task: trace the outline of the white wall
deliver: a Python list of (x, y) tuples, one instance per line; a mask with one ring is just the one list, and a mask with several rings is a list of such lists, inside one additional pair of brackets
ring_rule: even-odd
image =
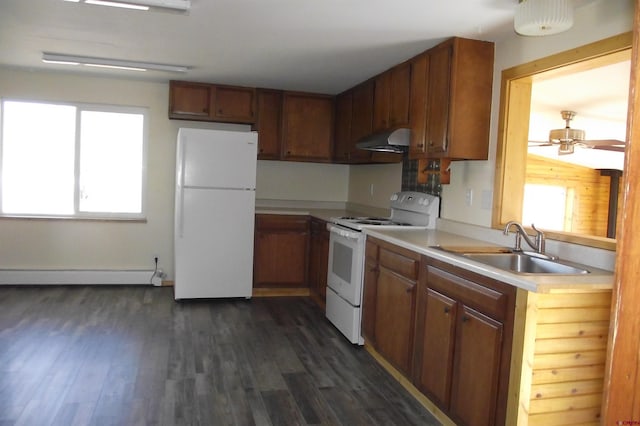
[[(122, 222), (108, 221), (24, 219), (0, 218), (0, 269), (153, 269), (153, 256), (159, 256), (160, 265), (168, 274), (169, 278), (173, 278), (173, 233), (175, 142), (179, 127), (221, 128), (240, 128), (248, 130), (248, 126), (168, 120), (168, 84), (120, 79), (112, 79), (60, 73), (34, 72), (0, 67), (0, 97), (33, 100), (66, 101), (149, 107), (148, 173), (147, 196), (147, 222)], [(347, 202), (348, 196), (349, 166), (343, 165), (258, 161), (257, 194), (258, 198)]]
[[(402, 171), (402, 163), (388, 164), (356, 165), (351, 166), (349, 184), (349, 201), (357, 204), (382, 208), (386, 209), (389, 208), (389, 198), (391, 194), (401, 189)], [(373, 194), (370, 192), (373, 184)]]
[(327, 201), (346, 202), (348, 198), (349, 165), (308, 163), (281, 161), (258, 161), (257, 175), (256, 198), (261, 199), (319, 201)]
[[(496, 42), (489, 156), (489, 161), (475, 161), (453, 162), (451, 169), (451, 184), (443, 186), (441, 217), (451, 220), (484, 226), (491, 226), (491, 209), (482, 207), (482, 193), (487, 198), (493, 194), (493, 190), (500, 95), (501, 73), (505, 69), (619, 34), (632, 30), (634, 5), (633, 0), (596, 0), (583, 7), (576, 9), (574, 19), (574, 27), (565, 33), (543, 37), (522, 37), (515, 34)], [(467, 189), (473, 190), (473, 201), (471, 207), (465, 204), (465, 194)]]

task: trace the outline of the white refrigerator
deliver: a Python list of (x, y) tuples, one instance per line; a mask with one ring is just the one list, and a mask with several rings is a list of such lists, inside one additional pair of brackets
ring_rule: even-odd
[(250, 298), (252, 294), (255, 200), (257, 153), (257, 132), (228, 131), (182, 128), (178, 131), (175, 206), (174, 250), (175, 254), (175, 299), (246, 297)]

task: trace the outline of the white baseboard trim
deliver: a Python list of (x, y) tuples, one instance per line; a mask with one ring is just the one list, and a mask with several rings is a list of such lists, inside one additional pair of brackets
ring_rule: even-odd
[(155, 280), (152, 284), (153, 270), (36, 270), (0, 269), (0, 285), (145, 285), (151, 285), (156, 284)]

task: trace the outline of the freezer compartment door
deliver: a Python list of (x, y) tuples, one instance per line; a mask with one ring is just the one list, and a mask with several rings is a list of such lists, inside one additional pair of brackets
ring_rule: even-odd
[(246, 191), (184, 188), (176, 201), (175, 258), (175, 299), (201, 298), (251, 297), (253, 281), (254, 220), (255, 208), (255, 191)]
[(253, 132), (246, 132), (194, 129), (180, 129), (178, 134), (177, 163), (177, 172), (178, 186), (195, 187), (201, 187), (255, 189), (256, 183), (257, 148), (257, 134)]

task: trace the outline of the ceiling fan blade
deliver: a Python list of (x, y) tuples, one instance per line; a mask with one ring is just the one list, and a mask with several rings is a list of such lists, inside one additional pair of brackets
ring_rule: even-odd
[(531, 140), (527, 142), (529, 147), (547, 146), (551, 146), (554, 144), (548, 141), (533, 141)]
[(624, 152), (625, 148), (625, 142), (623, 141), (612, 139), (604, 139), (602, 140), (585, 140), (577, 142), (578, 144), (587, 148), (594, 149), (606, 150), (620, 152)]

